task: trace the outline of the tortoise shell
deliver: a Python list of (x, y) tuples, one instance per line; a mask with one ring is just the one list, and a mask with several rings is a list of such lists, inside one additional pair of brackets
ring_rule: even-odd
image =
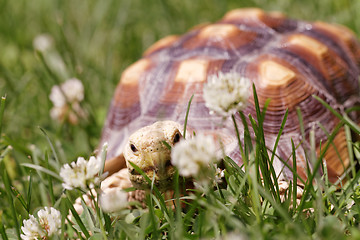
[[(291, 139), (300, 147), (296, 150), (298, 175), (306, 179), (307, 167), (305, 151), (308, 147), (308, 140), (310, 129), (315, 128), (316, 144), (319, 152), (320, 142), (325, 143), (328, 135), (340, 122), (333, 114), (311, 95), (317, 95), (340, 113), (345, 105), (352, 106), (359, 99), (360, 45), (353, 33), (345, 27), (321, 22), (312, 23), (290, 19), (279, 13), (267, 13), (259, 9), (237, 9), (229, 12), (219, 21), (213, 24), (203, 25), (194, 28), (182, 36), (168, 36), (158, 41), (145, 52), (142, 58), (127, 68), (123, 73), (114, 95), (103, 131), (101, 143), (108, 142), (108, 159), (121, 155), (124, 146), (130, 134), (140, 128), (160, 120), (171, 120), (184, 124), (189, 99), (194, 95), (188, 118), (188, 125), (198, 133), (213, 134), (220, 136), (225, 145), (226, 153), (239, 164), (241, 164), (234, 127), (231, 120), (226, 120), (222, 125), (223, 117), (209, 113), (203, 98), (203, 86), (209, 76), (220, 72), (236, 72), (255, 83), (260, 104), (262, 107), (267, 99), (271, 99), (264, 122), (264, 130), (267, 146), (272, 149), (283, 119), (286, 108), (290, 112), (276, 152), (277, 156), (292, 165), (292, 155)], [(325, 155), (327, 163), (329, 179), (334, 182), (343, 173), (349, 164), (349, 160), (345, 132), (343, 127), (336, 135), (331, 146)], [(286, 178), (292, 178), (292, 173), (277, 159), (274, 163), (275, 170)], [(253, 96), (243, 113), (256, 116)], [(302, 139), (299, 120), (296, 111), (297, 107), (301, 111), (306, 139)], [(125, 166), (124, 160), (119, 157), (116, 170)], [(107, 169), (114, 173), (114, 166), (107, 164)], [(240, 116), (236, 115), (237, 119), (241, 128)]]

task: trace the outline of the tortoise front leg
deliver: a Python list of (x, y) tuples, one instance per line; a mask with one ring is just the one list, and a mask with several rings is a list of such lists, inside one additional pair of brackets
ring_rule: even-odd
[(106, 160), (104, 169), (104, 173), (107, 172), (111, 175), (115, 173), (124, 168), (126, 168), (126, 164), (125, 159), (123, 155), (124, 154), (120, 154), (120, 155), (114, 157)]

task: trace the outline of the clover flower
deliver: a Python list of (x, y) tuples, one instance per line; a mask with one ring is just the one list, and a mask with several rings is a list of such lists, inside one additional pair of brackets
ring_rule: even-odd
[(43, 33), (43, 34), (38, 35), (34, 38), (33, 42), (33, 46), (35, 50), (42, 52), (43, 52), (47, 51), (52, 48), (54, 40), (50, 34)]
[[(85, 194), (83, 194), (81, 198), (77, 198), (74, 204), (74, 208), (79, 215), (81, 215), (83, 211), (82, 200), (88, 206), (95, 210), (95, 205), (93, 199), (94, 196), (98, 201), (99, 205), (104, 212), (113, 213), (120, 211), (128, 206), (128, 199), (131, 198), (134, 192), (127, 193), (123, 190), (133, 186), (128, 176), (128, 171), (125, 167), (119, 171), (113, 174), (105, 179), (101, 182), (101, 189), (99, 195), (99, 197), (95, 189), (93, 189)], [(107, 147), (105, 143), (103, 149)], [(133, 200), (138, 200), (137, 198)]]
[(203, 90), (203, 95), (205, 102), (206, 106), (210, 109), (210, 113), (216, 113), (224, 117), (230, 116), (231, 115), (246, 108), (248, 99), (250, 95), (251, 91), (250, 92), (251, 81), (248, 79), (241, 76), (235, 72), (224, 73), (220, 72), (216, 75), (209, 76)]
[(36, 218), (32, 215), (29, 215), (29, 219), (23, 221), (23, 225), (21, 228), (21, 229), (24, 234), (21, 234), (21, 239), (29, 240), (32, 239), (38, 239), (43, 237), (44, 235), (45, 237), (45, 232), (41, 227), (39, 223)]
[(51, 91), (50, 98), (53, 102), (55, 106), (61, 106), (67, 103), (66, 102), (66, 101), (71, 102), (69, 103), (76, 102), (81, 102), (84, 98), (84, 88), (82, 83), (79, 79), (73, 78), (71, 78), (59, 86), (54, 86)]
[(222, 183), (225, 176), (224, 170), (220, 168), (216, 168), (215, 175), (215, 179), (214, 179), (216, 183)]
[(117, 212), (127, 207), (128, 205), (128, 195), (125, 191), (121, 190), (118, 188), (107, 188), (100, 194), (99, 198), (99, 202), (101, 209), (105, 212), (110, 213)]
[(79, 118), (86, 118), (86, 112), (81, 108), (80, 103), (84, 98), (84, 88), (81, 81), (75, 78), (71, 78), (59, 86), (57, 85), (53, 86), (50, 93), (49, 97), (52, 102), (54, 106), (50, 112), (51, 117), (60, 121), (65, 121), (63, 120), (68, 119), (71, 124), (77, 124)]
[(29, 219), (23, 221), (23, 225), (21, 229), (24, 234), (21, 234), (21, 238), (25, 240), (40, 239), (47, 239), (51, 236), (55, 234), (59, 234), (61, 225), (61, 215), (59, 211), (54, 208), (50, 207), (50, 208), (46, 207), (38, 211), (37, 215), (39, 219), (36, 219), (33, 215), (29, 215)]
[(179, 174), (185, 177), (198, 177), (203, 174), (205, 169), (209, 168), (210, 164), (217, 162), (216, 152), (216, 148), (215, 143), (212, 137), (203, 135), (199, 134), (201, 135), (197, 135), (191, 139), (188, 139), (181, 141), (173, 147), (171, 155), (171, 163), (178, 168)]
[(51, 207), (50, 209), (46, 207), (43, 209), (39, 210), (37, 214), (39, 218), (39, 222), (42, 228), (46, 231), (48, 236), (50, 236), (54, 234), (58, 234), (61, 226), (61, 215), (59, 211), (54, 208)]
[(87, 162), (83, 157), (79, 157), (76, 162), (72, 162), (71, 165), (66, 164), (62, 167), (60, 171), (60, 175), (64, 181), (62, 185), (64, 188), (70, 190), (74, 188), (82, 188), (84, 189), (88, 187), (93, 188), (95, 184), (99, 184), (100, 178), (96, 176), (99, 173), (101, 165), (101, 160), (96, 158), (93, 155)]

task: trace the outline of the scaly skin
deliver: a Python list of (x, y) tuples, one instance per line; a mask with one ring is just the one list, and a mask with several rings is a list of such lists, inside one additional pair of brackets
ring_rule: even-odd
[(146, 189), (150, 187), (142, 175), (136, 172), (136, 170), (128, 163), (131, 162), (138, 166), (154, 183), (160, 190), (165, 190), (171, 187), (173, 178), (175, 171), (174, 167), (171, 164), (171, 150), (163, 143), (166, 142), (172, 147), (182, 138), (180, 124), (173, 121), (160, 121), (148, 126), (147, 126), (138, 130), (129, 137), (128, 144), (125, 146), (124, 155), (129, 173), (129, 178), (135, 187), (141, 189)]

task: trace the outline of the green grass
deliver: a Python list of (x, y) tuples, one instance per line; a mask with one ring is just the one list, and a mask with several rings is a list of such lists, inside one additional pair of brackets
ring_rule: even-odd
[[(266, 1), (256, 0), (237, 1), (209, 0), (153, 0), (92, 1), (0, 0), (0, 95), (7, 98), (1, 101), (0, 116), (1, 123), (0, 165), (0, 235), (4, 239), (18, 236), (23, 220), (43, 206), (55, 206), (65, 214), (78, 194), (72, 193), (63, 197), (61, 183), (56, 177), (62, 164), (73, 161), (79, 156), (88, 157), (97, 146), (113, 91), (124, 69), (139, 58), (146, 49), (157, 40), (170, 34), (182, 34), (197, 23), (217, 21), (228, 10), (240, 7), (259, 7), (269, 10), (281, 11), (294, 18), (334, 22), (346, 25), (359, 35), (360, 31), (360, 0), (299, 0), (295, 1), (281, 0)], [(259, 176), (243, 172), (228, 158), (226, 179), (228, 184), (227, 188), (211, 190), (205, 198), (195, 191), (186, 210), (164, 208), (162, 197), (157, 194), (148, 196), (148, 203), (154, 206), (152, 211), (141, 210), (125, 211), (110, 225), (108, 215), (103, 216), (104, 228), (116, 239), (137, 236), (141, 238), (167, 238), (178, 239), (182, 236), (191, 239), (220, 237), (220, 233), (235, 232), (251, 238), (339, 239), (348, 237), (359, 238), (360, 189), (358, 185), (358, 174), (337, 191), (323, 179), (313, 176), (318, 181), (324, 182), (325, 187), (321, 192), (317, 186), (308, 185), (302, 202), (296, 210), (289, 210), (290, 201), (279, 202), (277, 185), (272, 177), (273, 172), (269, 165), (260, 165), (261, 172), (268, 174), (263, 183), (258, 181)], [(82, 106), (89, 112), (89, 118), (78, 125), (60, 124), (51, 119), (49, 114), (52, 104), (48, 98), (52, 86), (71, 77), (82, 79), (85, 89), (85, 99)], [(55, 39), (52, 52), (64, 65), (59, 69), (34, 51), (32, 41), (40, 33), (48, 33)], [(250, 140), (243, 146), (249, 169), (258, 167), (259, 154), (251, 154)], [(258, 129), (259, 142), (253, 148), (258, 152), (263, 146), (261, 127), (253, 121), (254, 127)], [(85, 229), (100, 228), (98, 221), (91, 227), (90, 218), (82, 216)], [(72, 228), (63, 222), (63, 234), (73, 234), (82, 228)], [(355, 131), (359, 128), (344, 118), (343, 122)], [(352, 199), (356, 203), (350, 210), (346, 206)], [(37, 169), (27, 167), (23, 164), (37, 164)], [(316, 210), (307, 215), (302, 212), (310, 208)], [(296, 188), (290, 188), (289, 196), (293, 195)], [(274, 158), (264, 156), (268, 163)]]

